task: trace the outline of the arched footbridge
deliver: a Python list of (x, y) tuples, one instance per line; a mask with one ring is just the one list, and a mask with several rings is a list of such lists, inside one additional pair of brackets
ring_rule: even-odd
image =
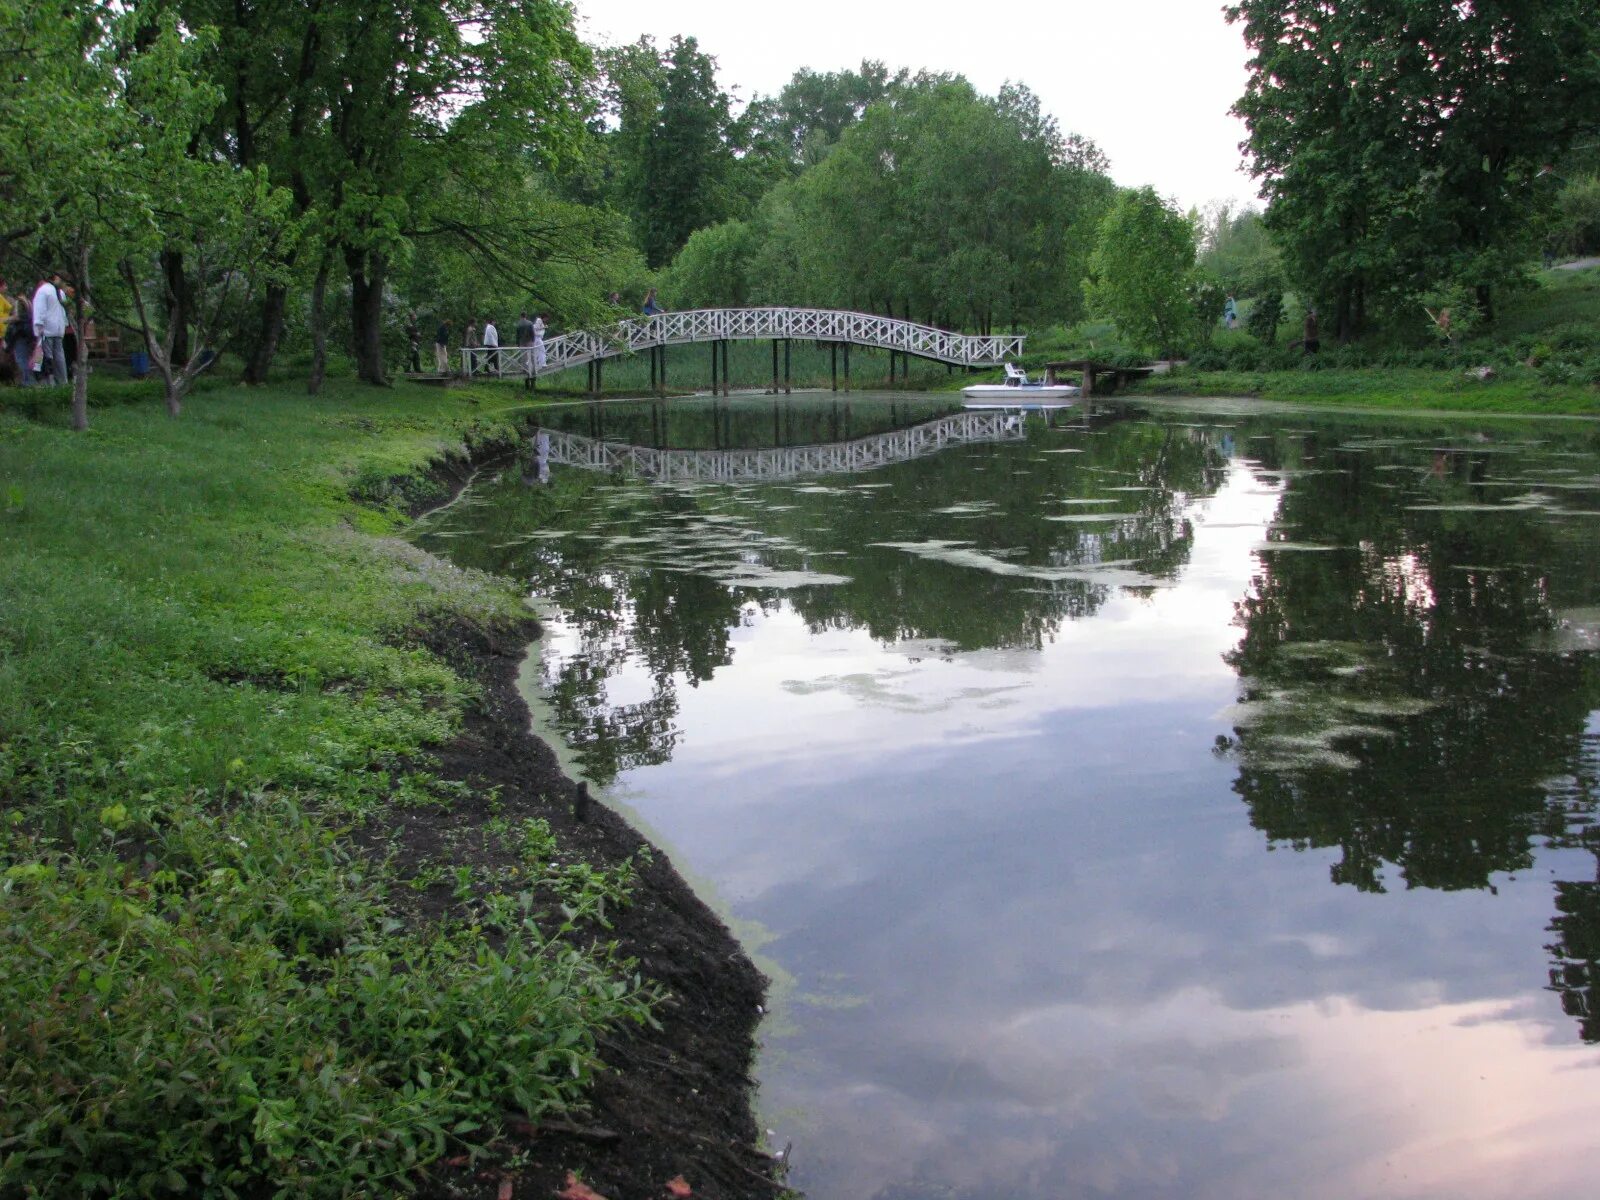
[(644, 352), (650, 355), (652, 388), (666, 388), (667, 347), (708, 343), (712, 351), (712, 391), (718, 390), (719, 359), (721, 390), (727, 391), (727, 343), (734, 340), (773, 340), (773, 380), (778, 383), (778, 347), (784, 346), (784, 382), (788, 381), (788, 342), (799, 339), (832, 345), (836, 380), (838, 349), (844, 350), (846, 379), (849, 375), (849, 348), (855, 346), (889, 350), (891, 379), (896, 354), (962, 367), (991, 367), (1021, 355), (1023, 335), (975, 335), (955, 333), (906, 320), (846, 310), (776, 307), (698, 309), (624, 319), (602, 329), (574, 331), (545, 340), (543, 362), (536, 362), (533, 347), (512, 346), (463, 348), (460, 356), (465, 376), (535, 378), (589, 364), (591, 390), (599, 390), (601, 365), (607, 359)]

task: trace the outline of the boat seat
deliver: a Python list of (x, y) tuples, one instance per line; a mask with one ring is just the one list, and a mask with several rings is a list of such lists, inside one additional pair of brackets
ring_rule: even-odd
[(1026, 380), (1026, 373), (1021, 367), (1014, 363), (1010, 362), (1003, 363), (1005, 374), (1007, 380)]

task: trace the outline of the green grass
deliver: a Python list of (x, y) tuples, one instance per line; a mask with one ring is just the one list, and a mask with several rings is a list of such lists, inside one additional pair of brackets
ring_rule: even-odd
[[(154, 385), (95, 381), (91, 431), (69, 432), (61, 393), (0, 392), (0, 1096), (0, 1195), (342, 1193), (400, 1187), (417, 1165), (488, 1129), (514, 1104), (533, 1116), (573, 1104), (596, 1066), (596, 1031), (610, 1022), (647, 1019), (647, 995), (605, 951), (582, 952), (531, 919), (527, 897), (503, 896), (471, 919), (414, 927), (396, 919), (386, 870), (350, 850), (346, 832), (378, 820), (395, 803), (451, 804), (454, 792), (427, 773), (428, 749), (456, 731), (474, 688), (419, 645), (418, 631), (445, 621), (489, 626), (520, 619), (524, 609), (509, 582), (448, 566), (399, 539), (403, 506), (439, 493), (422, 475), (439, 456), (513, 442), (521, 394), (509, 388), (371, 390), (336, 382), (317, 400), (284, 388), (249, 390), (210, 380), (176, 422), (163, 415)], [(574, 890), (574, 922), (616, 885), (597, 875)]]
[(1435, 410), (1492, 413), (1600, 415), (1600, 391), (1590, 386), (1546, 384), (1531, 371), (1505, 370), (1499, 377), (1481, 381), (1461, 371), (1402, 368), (1328, 369), (1261, 372), (1201, 371), (1179, 367), (1167, 374), (1152, 377), (1128, 389), (1133, 394), (1170, 396), (1249, 397), (1292, 403), (1393, 410)]

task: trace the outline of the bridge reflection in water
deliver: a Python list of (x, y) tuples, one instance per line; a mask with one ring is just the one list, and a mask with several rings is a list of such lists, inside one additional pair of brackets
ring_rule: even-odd
[(613, 442), (540, 427), (534, 434), (535, 457), (542, 478), (548, 465), (572, 466), (592, 470), (627, 473), (663, 481), (713, 481), (780, 480), (806, 476), (867, 471), (931, 454), (952, 445), (1020, 440), (1026, 436), (1022, 417), (1016, 414), (978, 411), (957, 414), (907, 428), (836, 443), (754, 449), (710, 450), (670, 450)]

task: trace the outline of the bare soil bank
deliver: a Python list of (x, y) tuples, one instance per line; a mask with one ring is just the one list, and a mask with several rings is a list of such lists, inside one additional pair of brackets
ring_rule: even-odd
[[(520, 662), (539, 625), (531, 619), (520, 627), (488, 631), (456, 624), (419, 632), (418, 640), (483, 689), (457, 740), (437, 750), (437, 775), (466, 785), (466, 797), (450, 809), (394, 809), (392, 826), (366, 831), (361, 840), (396, 855), (393, 865), (402, 878), (441, 858), (478, 869), (500, 870), (516, 862), (516, 850), (487, 835), (490, 820), (542, 818), (557, 836), (563, 859), (612, 868), (633, 856), (638, 872), (631, 904), (613, 916), (610, 933), (645, 978), (663, 985), (670, 997), (655, 1013), (661, 1026), (614, 1030), (601, 1049), (606, 1066), (591, 1092), (588, 1112), (567, 1122), (535, 1126), (509, 1115), (507, 1135), (476, 1163), (451, 1160), (433, 1167), (420, 1184), (423, 1197), (550, 1197), (562, 1189), (570, 1171), (608, 1200), (646, 1200), (669, 1195), (667, 1183), (681, 1176), (696, 1197), (754, 1200), (785, 1195), (776, 1161), (759, 1150), (750, 1071), (766, 981), (716, 914), (692, 891), (659, 848), (650, 847), (621, 817), (598, 802), (578, 805), (579, 786), (563, 775), (554, 751), (531, 732), (531, 715), (516, 685)], [(439, 883), (407, 900), (416, 918), (461, 915), (449, 883)], [(453, 496), (470, 480), (471, 465), (458, 461), (438, 465), (433, 479)]]

